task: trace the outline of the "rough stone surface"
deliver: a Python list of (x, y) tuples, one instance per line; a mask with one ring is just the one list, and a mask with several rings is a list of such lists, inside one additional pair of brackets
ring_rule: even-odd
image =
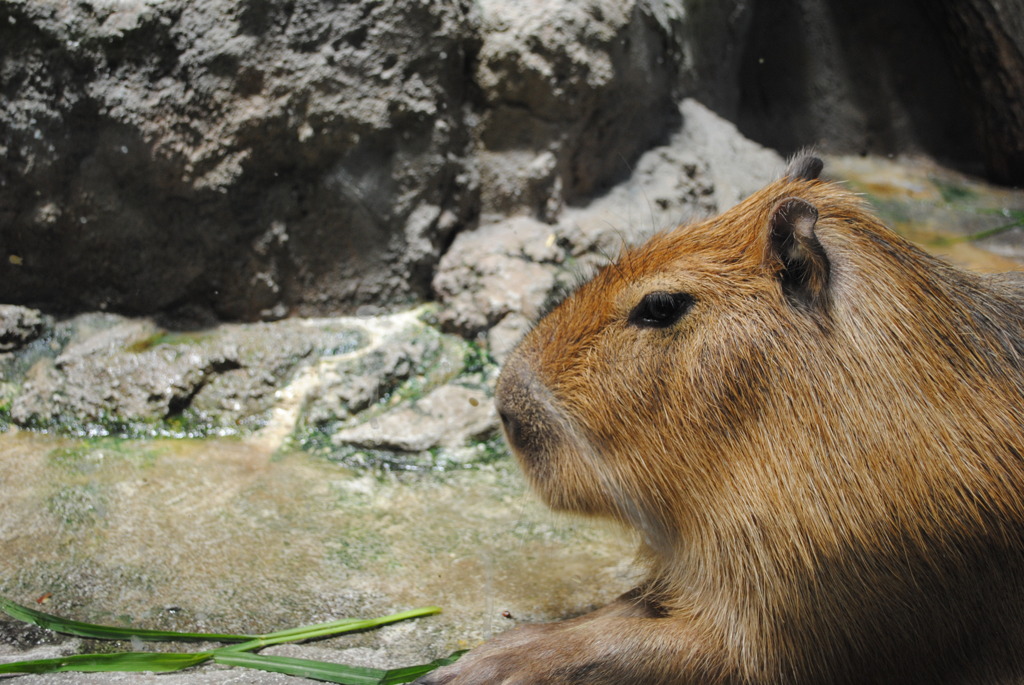
[[(410, 433), (376, 448), (421, 451), (435, 447), (461, 447), (471, 438), (493, 438), (497, 429), (488, 389), (493, 382), (494, 364), (482, 351), (455, 337), (441, 333), (434, 322), (434, 307), (422, 307), (387, 316), (288, 320), (250, 324), (229, 324), (193, 332), (175, 332), (160, 328), (151, 318), (129, 318), (112, 314), (84, 314), (57, 324), (52, 336), (25, 349), (0, 355), (0, 405), (4, 410), (0, 431), (12, 424), (73, 435), (184, 436), (235, 434), (251, 436), (266, 447), (324, 445), (338, 430), (372, 422), (374, 426), (410, 406), (413, 415), (433, 417), (434, 425), (418, 428), (414, 422), (394, 426)], [(443, 430), (420, 449), (413, 444)], [(451, 425), (443, 426), (442, 415), (454, 411)], [(447, 387), (456, 378), (461, 385)]]
[(526, 211), (542, 218), (552, 217), (564, 201), (574, 202), (599, 192), (628, 174), (629, 164), (646, 148), (663, 137), (677, 114), (672, 100), (677, 64), (663, 53), (661, 46), (670, 40), (668, 27), (659, 24), (651, 9), (651, 2), (609, 0), (555, 3), (511, 3), (498, 0), (480, 2), (482, 40), (473, 75), (485, 101), (475, 133), (480, 147), (481, 209), (484, 218)]
[(371, 339), (366, 346), (355, 353), (321, 360), (316, 373), (317, 378), (303, 401), (301, 423), (307, 429), (316, 429), (347, 420), (377, 404), (402, 399), (392, 395), (404, 384), (415, 382), (420, 390), (428, 390), (433, 386), (447, 381), (462, 371), (465, 352), (464, 345), (417, 320), (399, 316), (376, 320)]
[(521, 314), (513, 312), (505, 316), (487, 332), (487, 345), (492, 356), (499, 364), (503, 364), (518, 343), (529, 331), (535, 322)]
[(420, 452), (439, 447), (455, 448), (465, 446), (474, 440), (480, 440), (495, 434), (498, 428), (497, 414), (491, 398), (482, 390), (449, 384), (437, 388), (421, 398), (357, 426), (340, 431), (331, 440), (336, 444), (346, 444), (358, 447), (405, 452)]
[[(683, 100), (680, 107), (683, 119), (683, 125), (680, 131), (673, 139), (673, 146), (687, 152), (706, 163), (708, 171), (707, 181), (714, 187), (714, 211), (725, 211), (759, 189), (768, 181), (777, 178), (784, 170), (783, 160), (779, 153), (748, 138), (732, 123), (696, 100), (688, 98)], [(657, 169), (657, 174), (671, 175), (671, 165)]]
[(39, 337), (43, 331), (45, 323), (42, 313), (37, 310), (13, 305), (0, 305), (0, 353), (18, 349)]
[(115, 431), (135, 423), (154, 425), (173, 418), (186, 419), (197, 430), (252, 428), (259, 424), (276, 400), (275, 393), (287, 380), (296, 366), (312, 354), (334, 349), (351, 350), (364, 343), (359, 330), (332, 324), (310, 329), (299, 320), (267, 324), (230, 325), (191, 334), (167, 332), (149, 319), (129, 319), (112, 314), (81, 315), (59, 325), (67, 331), (68, 343), (54, 356), (43, 356), (27, 371), (21, 390), (12, 402), (11, 418), (20, 425), (44, 427), (60, 423), (74, 430)]
[(0, 84), (0, 147), (7, 161), (0, 170), (0, 300), (78, 309), (105, 308), (145, 314), (195, 304), (226, 318), (276, 318), (292, 312), (354, 311), (360, 304), (398, 302), (426, 295), (431, 269), (451, 231), (469, 218), (475, 192), (463, 114), (466, 69), (474, 22), (469, 3), (413, 0), (336, 3), (314, 0), (193, 3), (184, 0), (68, 3), (10, 1), (0, 5)]
[(556, 287), (555, 268), (565, 257), (564, 251), (556, 245), (554, 227), (529, 218), (518, 217), (482, 226), (474, 231), (461, 233), (441, 261), (434, 283), (435, 292), (445, 305), (439, 318), (445, 327), (467, 336), (474, 336), (491, 327), (509, 313), (518, 312), (535, 319)]

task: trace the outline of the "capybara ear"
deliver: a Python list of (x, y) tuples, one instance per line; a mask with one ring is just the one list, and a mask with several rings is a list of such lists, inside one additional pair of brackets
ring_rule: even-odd
[(792, 158), (786, 169), (785, 176), (793, 180), (805, 180), (809, 181), (818, 179), (823, 169), (824, 164), (821, 159), (810, 154), (800, 153)]
[(800, 198), (792, 197), (782, 200), (772, 211), (769, 222), (769, 258), (782, 268), (777, 272), (784, 292), (793, 304), (803, 307), (821, 308), (827, 305), (827, 294), (830, 272), (829, 260), (815, 233), (818, 212), (814, 205)]

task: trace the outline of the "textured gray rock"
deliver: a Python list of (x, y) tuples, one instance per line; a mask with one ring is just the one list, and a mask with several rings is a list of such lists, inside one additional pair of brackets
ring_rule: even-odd
[(519, 313), (513, 312), (505, 316), (487, 332), (487, 344), (489, 352), (499, 364), (503, 364), (518, 343), (534, 325), (534, 321)]
[(669, 27), (658, 24), (650, 5), (673, 4), (610, 0), (552, 3), (510, 3), (499, 0), (485, 0), (480, 6), (482, 40), (473, 76), (485, 101), (476, 130), (480, 153), (481, 211), (485, 218), (524, 211), (549, 219), (565, 201), (575, 202), (601, 191), (628, 174), (630, 161), (664, 135), (677, 116), (672, 94), (678, 65), (664, 54), (661, 46), (670, 41)]
[[(784, 160), (777, 152), (749, 139), (732, 123), (694, 99), (688, 98), (682, 101), (680, 108), (684, 125), (673, 138), (671, 145), (701, 160), (707, 167), (707, 182), (713, 186), (714, 206), (712, 212), (725, 211), (762, 187), (765, 183), (778, 177), (784, 171)], [(655, 171), (655, 179), (662, 174), (672, 176), (670, 164)]]
[(96, 422), (109, 417), (115, 420), (136, 417), (146, 420), (163, 419), (193, 395), (202, 379), (219, 367), (238, 362), (221, 354), (204, 354), (193, 348), (182, 354), (167, 345), (136, 353), (134, 349), (144, 347), (147, 340), (159, 334), (157, 327), (149, 321), (119, 320), (109, 316), (102, 324), (110, 326), (71, 344), (51, 363), (41, 362), (32, 367), (25, 382), (23, 394), (13, 402), (12, 416), (16, 422), (32, 425), (44, 425), (59, 420)]
[(129, 319), (112, 314), (82, 315), (60, 325), (69, 341), (54, 355), (40, 357), (28, 371), (11, 404), (11, 417), (18, 425), (48, 427), (59, 425), (74, 432), (162, 432), (179, 433), (219, 431), (239, 432), (261, 425), (276, 401), (276, 392), (287, 382), (296, 366), (315, 353), (353, 350), (366, 343), (360, 331), (347, 326), (328, 323), (311, 328), (299, 319), (269, 324), (228, 325), (208, 331), (185, 334), (165, 331), (149, 319)]
[(0, 170), (0, 301), (149, 313), (189, 304), (228, 318), (275, 318), (294, 312), (354, 311), (360, 304), (404, 301), (427, 294), (431, 269), (451, 231), (469, 218), (475, 191), (463, 114), (468, 41), (474, 33), (469, 3), (409, 0), (385, 3), (264, 0), (243, 3), (131, 0), (127, 2), (14, 2), (0, 4), (0, 84), (0, 147), (7, 161)]
[[(466, 350), (463, 342), (447, 336), (408, 313), (368, 320), (367, 345), (352, 353), (320, 359), (314, 380), (304, 397), (301, 409), (301, 423), (304, 430), (328, 429), (378, 404), (403, 400), (396, 392), (404, 385), (414, 383), (419, 394), (445, 382), (462, 372)], [(408, 394), (415, 396), (417, 392), (411, 389)]]
[[(216, 434), (245, 434), (265, 448), (304, 447), (326, 456), (337, 456), (335, 447), (359, 447), (382, 451), (422, 452), (436, 448), (455, 450), (496, 437), (497, 423), (490, 395), (495, 365), (480, 348), (438, 330), (433, 307), (421, 307), (392, 315), (288, 320), (250, 324), (228, 324), (193, 332), (167, 331), (150, 319), (98, 313), (80, 315), (57, 324), (47, 338), (25, 349), (0, 354), (0, 432), (13, 425), (74, 435), (193, 436)], [(470, 461), (476, 454), (463, 451), (446, 461)]]
[(565, 259), (565, 251), (556, 245), (554, 227), (529, 218), (519, 217), (485, 225), (473, 231), (460, 233), (441, 261), (434, 283), (435, 292), (445, 305), (440, 315), (441, 322), (446, 327), (467, 336), (477, 335), (494, 325), (509, 313), (516, 312), (535, 319), (556, 287), (556, 266)]
[(43, 332), (45, 321), (40, 311), (29, 308), (11, 305), (0, 305), (0, 353), (15, 350), (38, 338)]
[(448, 384), (438, 388), (418, 399), (359, 425), (339, 431), (331, 438), (335, 444), (382, 450), (405, 452), (422, 452), (435, 448), (457, 448), (493, 436), (498, 430), (497, 414), (491, 398), (483, 390)]

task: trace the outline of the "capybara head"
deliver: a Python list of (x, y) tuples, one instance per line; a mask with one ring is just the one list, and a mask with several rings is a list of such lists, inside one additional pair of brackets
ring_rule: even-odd
[(974, 525), (985, 530), (1024, 509), (1012, 485), (1024, 483), (1019, 449), (1024, 443), (1021, 401), (1024, 352), (1021, 306), (1015, 288), (958, 270), (924, 253), (880, 224), (853, 193), (820, 178), (821, 161), (804, 156), (792, 163), (786, 175), (719, 217), (667, 231), (626, 252), (562, 302), (527, 335), (504, 367), (497, 388), (497, 404), (508, 440), (533, 486), (556, 509), (611, 516), (635, 527), (666, 574), (689, 572), (735, 548), (780, 572), (862, 545), (886, 545), (894, 535), (920, 543), (952, 524), (960, 537)]

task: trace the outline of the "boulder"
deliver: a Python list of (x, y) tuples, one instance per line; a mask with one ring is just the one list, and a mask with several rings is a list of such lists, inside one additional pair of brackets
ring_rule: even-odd
[(389, 412), (358, 425), (338, 432), (332, 438), (334, 444), (397, 452), (422, 452), (435, 448), (456, 448), (493, 436), (498, 428), (497, 414), (492, 400), (483, 390), (449, 384), (437, 388), (421, 398), (400, 406)]
[(441, 261), (433, 283), (436, 295), (446, 304), (440, 315), (442, 326), (468, 337), (478, 335), (493, 326), (509, 313), (516, 312), (531, 318), (539, 316), (545, 303), (555, 290), (557, 266), (565, 259), (565, 251), (557, 245), (554, 227), (526, 217), (516, 217), (482, 226), (476, 230), (460, 233)]
[(473, 74), (484, 101), (476, 128), (481, 185), (481, 213), (485, 220), (517, 213), (529, 213), (544, 219), (551, 218), (564, 202), (577, 202), (601, 192), (628, 175), (631, 162), (646, 149), (663, 138), (677, 118), (673, 97), (678, 63), (662, 51), (671, 40), (671, 26), (661, 23), (655, 9), (669, 4), (681, 13), (681, 2), (651, 3), (634, 0), (584, 0), (577, 2), (514, 3), (497, 0), (480, 1), (481, 43)]

